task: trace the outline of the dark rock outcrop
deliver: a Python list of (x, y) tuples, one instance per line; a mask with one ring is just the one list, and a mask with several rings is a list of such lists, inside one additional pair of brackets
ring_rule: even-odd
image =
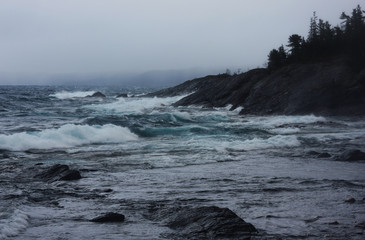
[(128, 98), (128, 95), (126, 93), (122, 93), (120, 94), (115, 98)]
[(359, 150), (355, 149), (351, 149), (343, 152), (343, 153), (336, 157), (336, 160), (339, 161), (350, 161), (348, 162), (355, 161), (359, 161), (364, 160), (365, 162), (365, 153)]
[(329, 158), (332, 156), (330, 154), (325, 152), (326, 153), (321, 153), (316, 157), (319, 158)]
[(179, 236), (188, 239), (245, 239), (257, 233), (256, 228), (251, 224), (244, 221), (233, 212), (227, 208), (221, 208), (214, 206), (208, 207), (186, 207), (176, 208), (160, 209), (156, 211), (153, 211), (154, 218), (162, 219), (169, 228), (176, 230)]
[(97, 217), (89, 221), (102, 223), (109, 222), (123, 222), (125, 219), (125, 215), (116, 213), (110, 212), (104, 215)]
[(354, 203), (357, 201), (353, 198), (350, 198), (344, 201), (347, 203)]
[(56, 164), (49, 168), (34, 176), (37, 178), (41, 179), (45, 181), (55, 181), (64, 180), (62, 181), (76, 180), (81, 179), (81, 176), (79, 171), (75, 170), (70, 170), (68, 165)]
[(180, 95), (195, 92), (173, 104), (177, 106), (198, 105), (208, 107), (223, 107), (231, 103), (233, 109), (239, 107), (243, 107), (240, 114), (255, 114), (260, 115), (277, 114), (292, 115), (299, 114), (340, 115), (360, 116), (365, 115), (365, 68), (354, 70), (345, 57), (338, 56), (330, 60), (315, 63), (297, 64), (292, 64), (271, 72), (266, 69), (255, 69), (242, 74), (232, 76), (224, 74), (191, 80), (172, 88), (166, 89), (147, 95), (148, 96), (158, 96), (162, 97)]
[(91, 95), (85, 96), (88, 97), (103, 98), (107, 97), (102, 93), (98, 91), (99, 92), (96, 92)]

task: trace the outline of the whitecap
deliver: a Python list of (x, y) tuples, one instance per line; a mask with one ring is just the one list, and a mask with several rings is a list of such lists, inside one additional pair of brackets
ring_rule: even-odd
[(184, 97), (185, 96), (178, 96), (176, 97), (172, 97), (160, 98), (156, 97), (152, 98), (139, 97), (127, 98), (121, 98), (116, 101), (111, 103), (99, 104), (93, 104), (84, 107), (86, 108), (98, 111), (98, 112), (129, 115), (134, 114), (146, 114), (146, 113), (150, 114), (154, 112), (154, 110), (160, 108), (168, 106)]
[(326, 119), (323, 117), (311, 115), (305, 115), (301, 116), (280, 116), (260, 117), (255, 117), (247, 118), (249, 124), (261, 125), (261, 126), (269, 128), (283, 126), (283, 125), (292, 124), (309, 124), (319, 122), (326, 122)]
[(95, 91), (75, 91), (71, 92), (67, 91), (62, 91), (54, 94), (49, 95), (52, 97), (54, 97), (60, 99), (80, 98), (85, 97), (91, 95), (95, 93)]
[(4, 149), (16, 151), (22, 151), (32, 149), (42, 149), (65, 148), (94, 143), (119, 143), (129, 141), (137, 140), (138, 136), (133, 133), (127, 128), (122, 127), (111, 124), (103, 125), (104, 126), (96, 125), (91, 126), (85, 125), (66, 124), (58, 128), (46, 129), (39, 132), (22, 132), (9, 135), (0, 134), (0, 149)]

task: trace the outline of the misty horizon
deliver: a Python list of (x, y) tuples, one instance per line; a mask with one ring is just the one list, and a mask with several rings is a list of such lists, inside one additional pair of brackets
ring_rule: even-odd
[(293, 33), (307, 37), (310, 17), (315, 10), (319, 17), (327, 20), (334, 26), (340, 23), (339, 14), (343, 11), (348, 12), (361, 1), (300, 1), (284, 0), (273, 2), (264, 0), (252, 2), (231, 0), (226, 2), (216, 1), (186, 1), (178, 3), (160, 0), (152, 2), (146, 1), (136, 3), (132, 1), (115, 2), (105, 1), (74, 1), (66, 2), (24, 1), (20, 0), (3, 3), (0, 9), (0, 30), (2, 34), (0, 41), (0, 85), (39, 85), (46, 84), (55, 85), (70, 84), (74, 85), (93, 84), (97, 85), (102, 84), (130, 86), (136, 85), (169, 86), (204, 75), (222, 73), (226, 70), (243, 72), (253, 68), (266, 66), (268, 52), (274, 47), (287, 42), (287, 37)]

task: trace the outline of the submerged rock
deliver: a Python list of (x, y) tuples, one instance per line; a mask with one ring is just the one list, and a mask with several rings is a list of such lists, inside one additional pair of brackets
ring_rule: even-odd
[(99, 92), (95, 92), (94, 94), (86, 96), (87, 97), (94, 97), (105, 98), (106, 96), (102, 93), (98, 91)]
[(355, 149), (349, 149), (351, 150), (347, 150), (337, 157), (336, 160), (341, 161), (356, 161), (365, 160), (365, 153), (359, 150)]
[(214, 206), (208, 207), (189, 207), (166, 209), (159, 210), (154, 212), (154, 216), (163, 220), (169, 228), (176, 230), (178, 234), (187, 239), (243, 239), (249, 237), (257, 232), (256, 228), (251, 224), (244, 221), (228, 208), (221, 208)]
[(62, 180), (66, 181), (71, 180), (76, 180), (81, 179), (81, 176), (79, 171), (75, 170), (70, 170), (68, 165), (56, 164), (49, 168), (36, 175), (35, 177), (47, 181), (55, 181)]
[(110, 212), (104, 215), (94, 218), (91, 220), (89, 221), (96, 222), (102, 222), (100, 223), (107, 222), (123, 222), (125, 219), (125, 215), (116, 213)]
[(354, 226), (363, 230), (365, 230), (365, 221), (364, 221), (356, 225)]

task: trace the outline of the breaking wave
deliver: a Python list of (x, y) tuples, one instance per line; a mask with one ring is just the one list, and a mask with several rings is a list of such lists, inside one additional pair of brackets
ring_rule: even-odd
[(0, 134), (0, 149), (5, 149), (15, 151), (23, 151), (31, 149), (43, 149), (64, 148), (77, 146), (86, 144), (101, 143), (119, 143), (129, 141), (137, 140), (138, 136), (133, 133), (127, 128), (122, 127), (111, 124), (107, 124), (102, 126), (98, 125), (88, 126), (90, 125), (82, 125), (69, 124), (56, 128), (48, 129), (38, 132), (22, 132), (9, 135)]
[(80, 98), (85, 97), (89, 95), (91, 95), (95, 93), (95, 91), (76, 91), (72, 92), (66, 91), (62, 91), (54, 94), (49, 95), (52, 97), (54, 97), (60, 99)]
[(118, 101), (110, 103), (102, 104), (94, 104), (86, 106), (85, 107), (99, 112), (117, 114), (122, 114), (127, 115), (136, 114), (153, 113), (153, 110), (170, 105), (175, 102), (184, 97), (185, 96), (178, 96), (179, 97), (156, 98), (158, 97), (150, 98), (137, 97), (133, 98), (122, 98), (118, 99)]

